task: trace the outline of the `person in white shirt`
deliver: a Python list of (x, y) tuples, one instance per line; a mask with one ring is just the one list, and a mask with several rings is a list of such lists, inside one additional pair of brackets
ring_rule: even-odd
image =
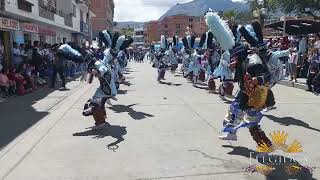
[(19, 67), (20, 63), (21, 64), (23, 60), (22, 58), (20, 49), (19, 49), (17, 44), (15, 41), (13, 44), (13, 62), (16, 67)]
[(316, 34), (316, 38), (315, 36), (316, 41), (313, 45), (313, 48), (316, 49), (317, 49), (317, 50), (320, 55), (320, 34)]
[(291, 79), (292, 81), (297, 82), (297, 67), (299, 56), (299, 54), (296, 48), (293, 48), (293, 42), (291, 45), (291, 49), (289, 57), (289, 67)]

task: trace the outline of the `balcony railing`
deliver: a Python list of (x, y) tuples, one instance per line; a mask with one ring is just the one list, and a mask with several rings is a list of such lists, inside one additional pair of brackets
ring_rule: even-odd
[(41, 7), (39, 7), (39, 16), (50, 20), (54, 21), (54, 13), (51, 12)]
[(39, 3), (39, 7), (40, 7), (44, 9), (53, 13), (57, 13), (56, 10), (57, 12), (55, 5), (53, 4), (47, 3), (43, 0), (39, 0), (38, 3)]

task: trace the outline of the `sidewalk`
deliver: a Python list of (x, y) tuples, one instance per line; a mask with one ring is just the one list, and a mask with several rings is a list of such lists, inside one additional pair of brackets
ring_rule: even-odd
[(279, 84), (290, 87), (292, 87), (304, 90), (308, 90), (308, 87), (306, 81), (308, 79), (304, 78), (298, 78), (297, 81), (299, 82), (293, 82), (289, 79), (291, 78), (286, 77), (288, 78), (286, 78), (283, 80), (277, 83)]
[(61, 118), (60, 117), (65, 114), (73, 103), (81, 97), (81, 93), (89, 87), (86, 83), (82, 83), (77, 80), (75, 80), (68, 83), (66, 90), (56, 90), (47, 88), (43, 88), (33, 93), (19, 97), (13, 97), (0, 104), (1, 119), (3, 120), (1, 124), (2, 128), (0, 132), (0, 179), (3, 179), (10, 171), (16, 167), (16, 165), (26, 157), (34, 147), (50, 130)]

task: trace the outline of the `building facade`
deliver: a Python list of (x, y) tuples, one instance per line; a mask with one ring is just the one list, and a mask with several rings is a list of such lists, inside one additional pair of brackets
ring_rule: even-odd
[(187, 33), (194, 35), (197, 37), (201, 37), (201, 35), (207, 31), (207, 27), (205, 22), (204, 17), (189, 16), (183, 15), (174, 15), (176, 16), (171, 16), (167, 17), (160, 21), (153, 21), (145, 23), (144, 29), (145, 31), (145, 45), (149, 45), (160, 40), (161, 35), (164, 35), (170, 38), (174, 36), (178, 36), (180, 38), (184, 37)]
[(157, 41), (159, 40), (158, 29), (157, 31), (158, 26), (158, 22), (156, 21), (149, 21), (151, 22), (146, 22), (144, 25), (144, 43), (145, 41), (144, 45), (149, 45), (153, 44)]
[(144, 46), (144, 28), (134, 28), (134, 32), (133, 37), (134, 41), (132, 45), (133, 46), (137, 48), (138, 47)]
[(11, 60), (11, 51), (13, 42), (17, 42), (19, 44), (32, 44), (36, 41), (45, 44), (65, 43), (71, 41), (83, 46), (89, 38), (90, 34), (89, 29), (90, 19), (94, 14), (90, 7), (90, 0), (0, 0), (1, 9), (0, 26), (0, 49), (4, 49), (4, 51), (0, 51), (0, 60), (2, 57), (1, 63), (10, 64)]
[(106, 30), (104, 29), (112, 30), (113, 26), (114, 10), (114, 1), (112, 0), (91, 0), (91, 2), (92, 8), (96, 15), (96, 17), (93, 17), (92, 20), (92, 26), (93, 38), (96, 37), (101, 30)]

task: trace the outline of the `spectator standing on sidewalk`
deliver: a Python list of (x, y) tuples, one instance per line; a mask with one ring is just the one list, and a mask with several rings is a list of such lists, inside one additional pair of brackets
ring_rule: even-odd
[(55, 85), (57, 74), (59, 74), (59, 76), (62, 81), (62, 88), (66, 89), (65, 84), (65, 78), (64, 74), (65, 70), (65, 64), (67, 60), (66, 59), (63, 53), (64, 52), (59, 51), (57, 47), (55, 50), (55, 56), (53, 62), (53, 75), (51, 84), (50, 88), (55, 88)]
[(5, 55), (4, 52), (5, 54), (3, 42), (1, 38), (0, 39), (0, 65), (3, 65), (4, 61), (4, 57)]
[(319, 55), (320, 53), (320, 34), (316, 34), (315, 39), (316, 40), (313, 46), (313, 48), (317, 50)]
[(301, 35), (300, 37), (299, 35), (298, 50), (298, 55), (299, 59), (298, 57), (297, 70), (297, 76), (303, 75), (302, 74), (302, 69), (306, 62), (305, 61), (307, 56), (308, 50), (308, 48), (307, 39)]
[(40, 52), (39, 41), (34, 41), (34, 49), (33, 47), (32, 51), (33, 49), (32, 54), (31, 64), (35, 66), (37, 72), (38, 71), (39, 71), (41, 64), (41, 56)]
[(17, 43), (15, 42), (13, 42), (13, 51), (12, 49), (13, 55), (13, 62), (16, 67), (19, 67), (23, 60), (22, 57), (22, 55)]
[(297, 65), (299, 57), (298, 51), (297, 50), (294, 46), (294, 44), (292, 41), (291, 46), (291, 51), (289, 57), (289, 71), (291, 79), (291, 81), (297, 82)]
[(318, 74), (319, 70), (319, 65), (320, 59), (318, 50), (314, 48), (312, 51), (312, 53), (310, 57), (309, 56), (310, 66), (308, 74), (308, 78), (307, 80), (308, 90), (306, 90), (312, 92), (313, 90), (313, 82), (316, 75)]

